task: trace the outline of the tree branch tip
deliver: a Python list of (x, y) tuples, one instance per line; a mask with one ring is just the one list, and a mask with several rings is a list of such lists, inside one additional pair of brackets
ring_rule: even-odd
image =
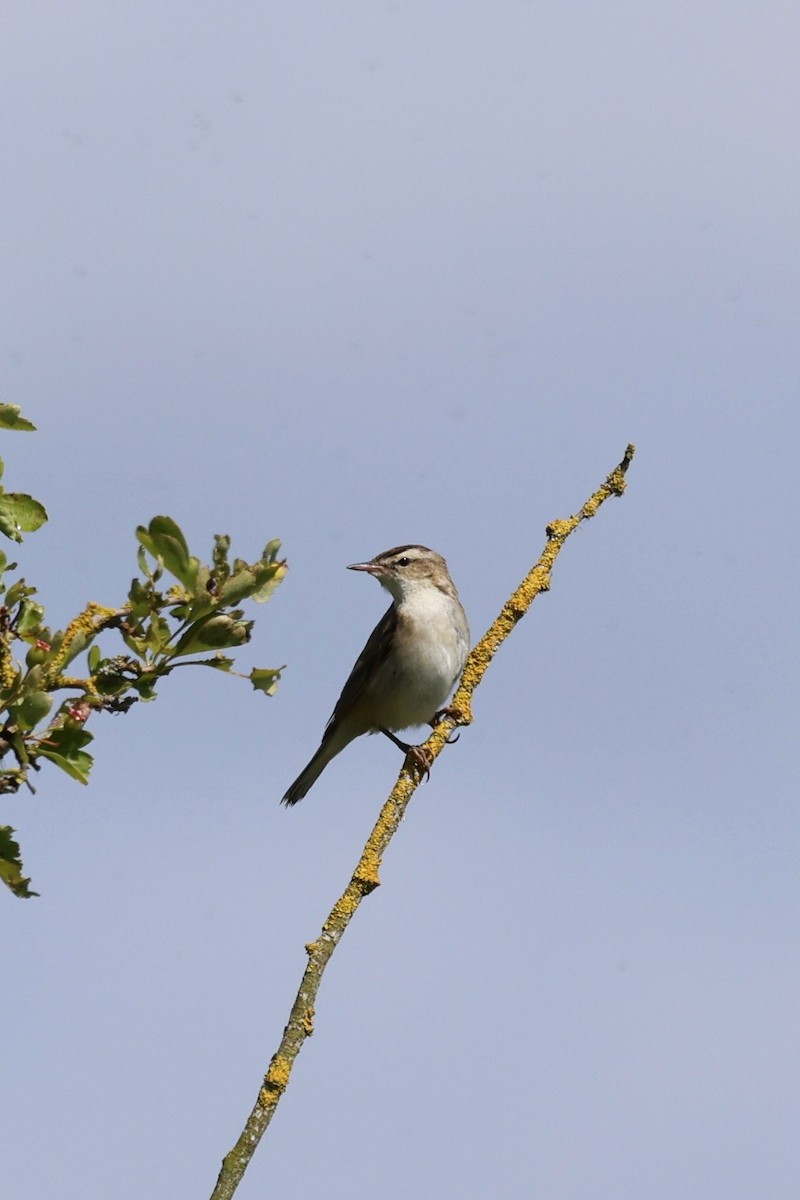
[(635, 444), (629, 443), (627, 446), (622, 460), (608, 478), (608, 485), (615, 494), (620, 496), (624, 493), (626, 485), (625, 477), (627, 470), (630, 465), (636, 450)]

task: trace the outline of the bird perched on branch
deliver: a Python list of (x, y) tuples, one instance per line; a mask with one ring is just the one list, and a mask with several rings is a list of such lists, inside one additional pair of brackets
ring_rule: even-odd
[(443, 556), (423, 546), (409, 545), (392, 548), (367, 562), (354, 564), (349, 569), (372, 574), (392, 596), (392, 604), (371, 634), (346, 683), (323, 734), (319, 749), (285, 794), (281, 803), (291, 807), (304, 797), (329, 762), (354, 739), (362, 734), (382, 732), (407, 754), (413, 754), (424, 769), (423, 753), (394, 736), (398, 730), (435, 722), (438, 711), (449, 696), (464, 667), (469, 648), (469, 626)]

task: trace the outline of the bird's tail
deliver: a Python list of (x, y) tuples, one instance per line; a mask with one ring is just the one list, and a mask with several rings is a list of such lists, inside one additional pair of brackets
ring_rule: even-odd
[(326, 752), (326, 747), (321, 746), (301, 773), (288, 789), (280, 802), (284, 805), (289, 807), (294, 805), (304, 798), (331, 758)]
[(352, 740), (352, 736), (342, 736), (341, 729), (331, 729), (330, 733), (327, 732), (319, 748), (304, 769), (288, 789), (280, 803), (290, 808), (304, 798), (319, 776), (331, 760)]

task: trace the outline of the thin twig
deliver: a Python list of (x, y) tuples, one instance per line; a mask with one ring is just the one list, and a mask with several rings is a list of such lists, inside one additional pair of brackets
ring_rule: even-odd
[[(324, 969), (363, 898), (380, 885), (379, 870), (384, 852), (400, 823), (420, 779), (417, 770), (406, 762), (369, 837), (350, 881), (328, 916), (316, 941), (306, 946), (308, 961), (281, 1042), (269, 1065), (254, 1106), (239, 1139), (225, 1158), (211, 1200), (231, 1200), (287, 1086), (295, 1059), (307, 1037), (313, 1033), (314, 1008)], [(539, 559), (504, 606), (494, 622), (469, 655), (459, 688), (452, 701), (452, 713), (440, 721), (424, 746), (433, 760), (438, 756), (455, 727), (472, 723), (471, 698), (496, 652), (539, 593), (549, 589), (552, 568), (565, 540), (581, 522), (594, 516), (602, 503), (612, 495), (621, 496), (625, 489), (625, 476), (636, 448), (629, 444), (621, 462), (577, 513), (564, 520), (553, 521), (547, 528), (547, 542)]]

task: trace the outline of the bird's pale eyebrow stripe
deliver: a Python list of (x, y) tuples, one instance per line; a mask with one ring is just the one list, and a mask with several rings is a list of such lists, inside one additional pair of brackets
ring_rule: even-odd
[(409, 544), (395, 547), (378, 556), (382, 559), (388, 559), (411, 550), (418, 550), (429, 553), (433, 553), (427, 548), (416, 544)]

